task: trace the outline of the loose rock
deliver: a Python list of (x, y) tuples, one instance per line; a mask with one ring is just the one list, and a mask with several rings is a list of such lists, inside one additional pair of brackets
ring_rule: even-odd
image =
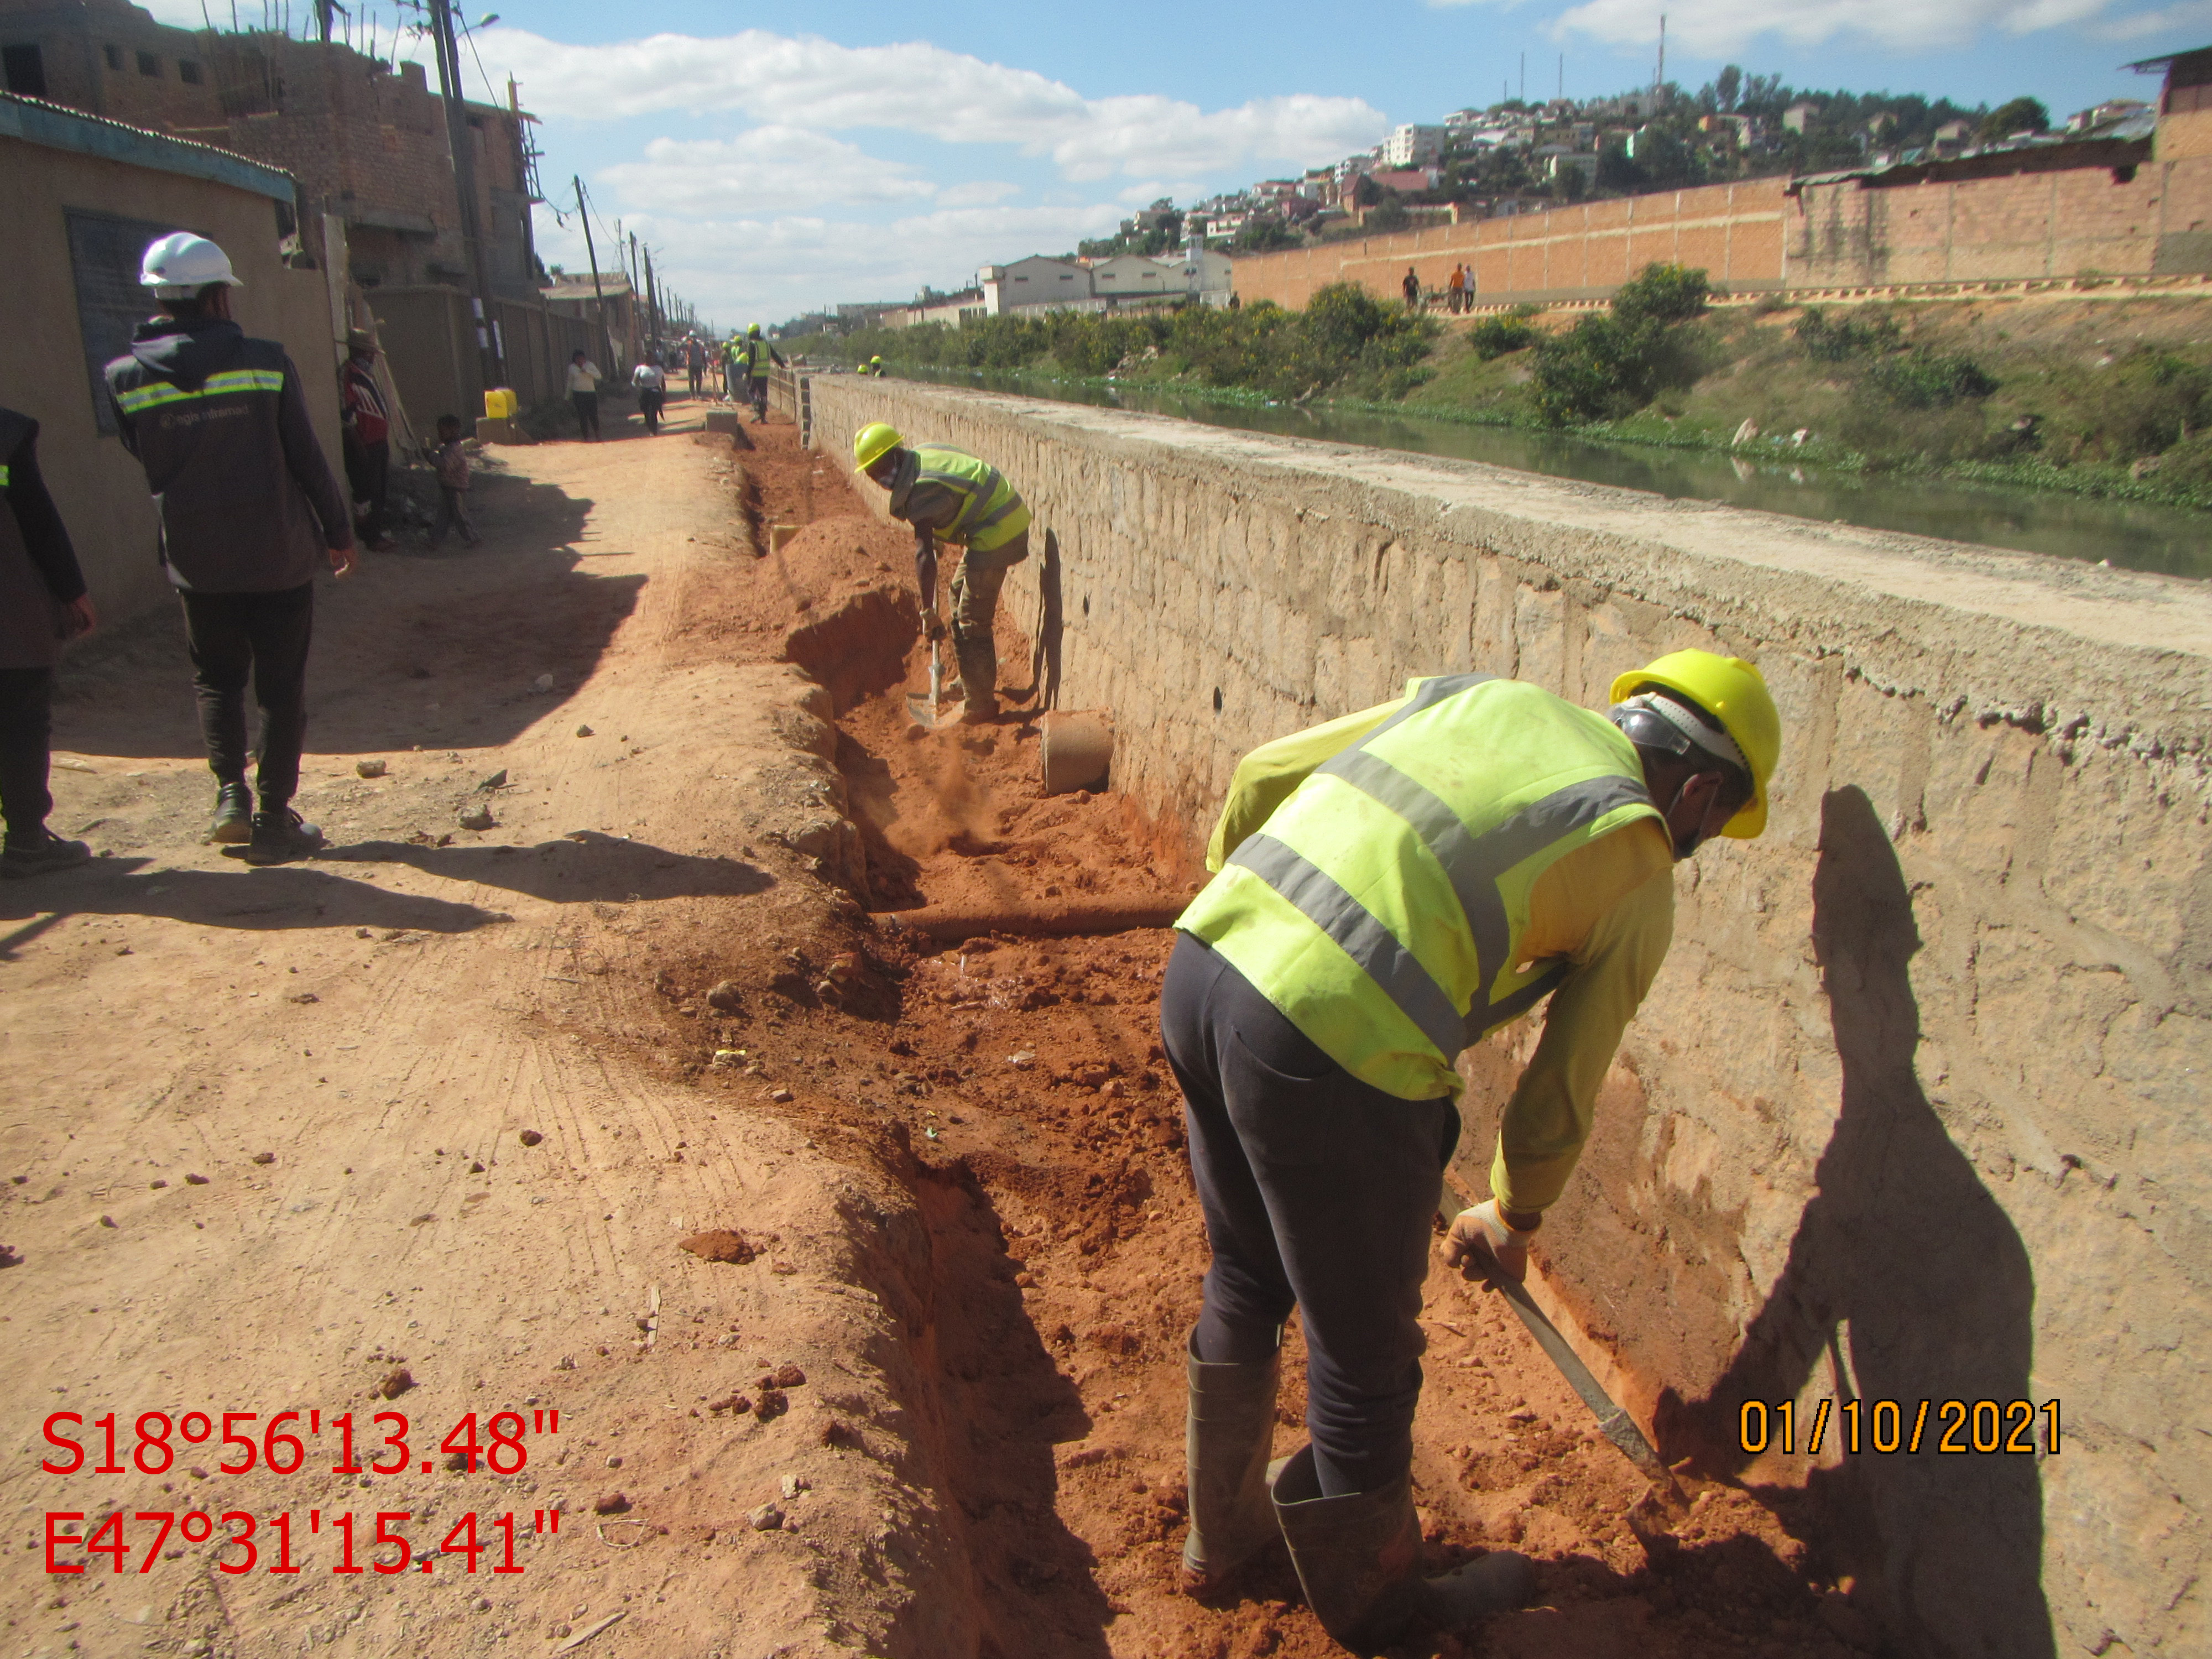
[(396, 1399), (416, 1385), (410, 1371), (404, 1366), (392, 1370), (376, 1385), (373, 1393), (386, 1400)]
[(593, 1501), (593, 1513), (600, 1515), (623, 1514), (631, 1508), (629, 1501), (623, 1492), (617, 1490), (606, 1492)]
[(473, 805), (464, 809), (458, 814), (458, 821), (462, 828), (477, 831), (489, 830), (495, 826), (495, 818), (487, 805)]
[(518, 1138), (521, 1144), (526, 1147), (533, 1147), (542, 1143), (544, 1137), (541, 1133), (532, 1128), (526, 1128), (520, 1131)]
[(757, 1531), (766, 1532), (778, 1530), (782, 1527), (785, 1517), (784, 1512), (778, 1504), (771, 1502), (762, 1505), (751, 1511), (748, 1517), (749, 1524)]
[(377, 778), (386, 775), (388, 763), (382, 759), (363, 759), (356, 762), (356, 769), (358, 775), (365, 779)]
[(587, 723), (577, 726), (574, 735), (579, 738), (588, 738), (595, 735), (593, 729)]
[(755, 1260), (762, 1251), (760, 1247), (740, 1232), (726, 1230), (708, 1230), (680, 1240), (678, 1248), (709, 1261), (744, 1264)]
[(554, 688), (554, 677), (550, 672), (539, 674), (532, 682), (532, 689), (536, 693), (544, 694), (551, 692)]
[(725, 1012), (735, 1012), (741, 1009), (744, 1002), (743, 989), (737, 981), (726, 979), (716, 983), (708, 993), (706, 1000), (710, 1006)]

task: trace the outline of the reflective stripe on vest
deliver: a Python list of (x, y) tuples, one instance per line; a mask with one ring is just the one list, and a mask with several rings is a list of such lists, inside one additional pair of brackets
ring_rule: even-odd
[(1004, 525), (1016, 512), (1027, 512), (1018, 495), (997, 470), (978, 458), (959, 452), (931, 446), (918, 446), (915, 452), (919, 464), (916, 483), (928, 482), (949, 489), (963, 498), (963, 505), (951, 523), (939, 532), (948, 540), (978, 548), (991, 531)]
[(1449, 1062), (1485, 1032), (1524, 1012), (1566, 975), (1565, 960), (1519, 964), (1517, 938), (1536, 879), (1562, 855), (1640, 817), (1655, 817), (1632, 746), (1600, 717), (1526, 684), (1468, 674), (1418, 682), (1406, 705), (1351, 748), (1322, 765), (1231, 858), (1217, 888), (1200, 896), (1182, 924), (1213, 943), (1309, 1036), (1357, 1076), (1409, 1098), (1453, 1088)]
[(158, 406), (216, 397), (258, 392), (280, 392), (284, 379), (282, 370), (236, 369), (211, 374), (200, 388), (189, 390), (166, 380), (155, 380), (137, 387), (117, 391), (116, 402), (126, 412), (134, 414)]

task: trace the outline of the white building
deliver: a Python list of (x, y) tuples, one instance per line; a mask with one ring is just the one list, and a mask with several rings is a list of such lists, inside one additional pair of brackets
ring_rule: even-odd
[(1425, 167), (1441, 157), (1447, 130), (1442, 125), (1407, 125), (1397, 127), (1382, 146), (1382, 160), (1386, 167), (1396, 169)]
[(1179, 295), (1188, 290), (1188, 283), (1180, 271), (1183, 262), (1177, 255), (1161, 258), (1125, 253), (1100, 261), (1091, 267), (1091, 290), (1100, 299), (1118, 303), (1139, 298)]
[(978, 283), (983, 293), (986, 314), (997, 315), (1024, 309), (1103, 309), (1094, 295), (1091, 271), (1084, 266), (1041, 256), (1033, 256), (1004, 266), (987, 265), (978, 271)]

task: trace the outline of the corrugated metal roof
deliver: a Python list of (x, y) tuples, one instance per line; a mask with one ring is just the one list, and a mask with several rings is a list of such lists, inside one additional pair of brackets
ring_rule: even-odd
[[(1807, 185), (1835, 184), (1852, 179), (1879, 179), (1889, 175), (1915, 173), (2010, 155), (2047, 155), (2079, 146), (2149, 142), (2155, 134), (2158, 118), (2155, 111), (2148, 110), (2077, 133), (2047, 133), (1976, 146), (1951, 155), (1936, 155), (1922, 147), (1906, 150), (1887, 161), (1793, 178), (1788, 187), (1792, 192)], [(2109, 159), (2084, 153), (2079, 161), (2084, 167), (2112, 166)]]
[(210, 145), (133, 126), (22, 94), (0, 93), (0, 137), (179, 175), (212, 180), (289, 204), (296, 199), (296, 182), (289, 173)]

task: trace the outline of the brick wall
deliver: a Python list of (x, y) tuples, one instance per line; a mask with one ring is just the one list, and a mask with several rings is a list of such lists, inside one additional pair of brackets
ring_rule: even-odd
[[(1316, 445), (1103, 410), (826, 374), (811, 381), (817, 443), (843, 463), (864, 421), (966, 447), (1005, 469), (1037, 511), (1032, 555), (1008, 582), (1011, 612), (1045, 645), (1045, 681), (1062, 707), (1110, 706), (1119, 733), (1115, 784), (1197, 836), (1211, 823), (1237, 757), (1258, 742), (1396, 694), (1407, 675), (1474, 669), (1518, 676), (1597, 705), (1613, 672), (1685, 645), (1751, 655), (1774, 684), (1789, 737), (1766, 836), (1707, 849), (1678, 872), (1676, 944), (1608, 1079), (1584, 1163), (1543, 1234), (1548, 1295), (1579, 1345), (1673, 1454), (1732, 1431), (1738, 1397), (1902, 1400), (2060, 1399), (2066, 1437), (2057, 1457), (1844, 1455), (1761, 1461), (1747, 1479), (1806, 1485), (1899, 1654), (2212, 1651), (2200, 1583), (2212, 1538), (2212, 1449), (2175, 1402), (2202, 1396), (2199, 1355), (2212, 1343), (2212, 849), (2202, 828), (2211, 804), (2212, 598), (2201, 585), (1604, 489), (1467, 465)], [(1504, 1090), (1531, 1039), (1526, 1023), (1470, 1053), (1462, 1166), (1480, 1188)]]
[(1706, 268), (1715, 282), (1742, 289), (1777, 285), (1783, 276), (1784, 181), (1774, 179), (1612, 200), (1510, 217), (1482, 220), (1237, 259), (1232, 267), (1235, 289), (1246, 304), (1264, 298), (1295, 309), (1322, 286), (1356, 281), (1382, 297), (1396, 298), (1407, 266), (1431, 289), (1444, 286), (1455, 263), (1469, 264), (1482, 298), (1561, 299), (1601, 295), (1650, 263), (1679, 261)]
[(1355, 281), (1382, 298), (1396, 298), (1409, 264), (1428, 289), (1442, 288), (1455, 262), (1470, 264), (1483, 303), (1602, 297), (1650, 262), (1678, 262), (1706, 270), (1716, 285), (1735, 291), (2066, 277), (2092, 272), (2117, 276), (2212, 273), (2212, 139), (2198, 153), (2117, 167), (2104, 165), (1915, 183), (1850, 179), (1789, 190), (1780, 179), (1628, 198), (1241, 258), (1233, 263), (1234, 288), (1246, 303), (1265, 299), (1296, 308), (1329, 283)]
[(2091, 272), (2113, 276), (2172, 275), (2212, 270), (2212, 264), (2191, 240), (2212, 229), (2212, 155), (2120, 167), (2088, 167), (1870, 187), (1858, 179), (1803, 186), (1789, 215), (1788, 281), (1791, 287), (1859, 286), (2064, 277)]

